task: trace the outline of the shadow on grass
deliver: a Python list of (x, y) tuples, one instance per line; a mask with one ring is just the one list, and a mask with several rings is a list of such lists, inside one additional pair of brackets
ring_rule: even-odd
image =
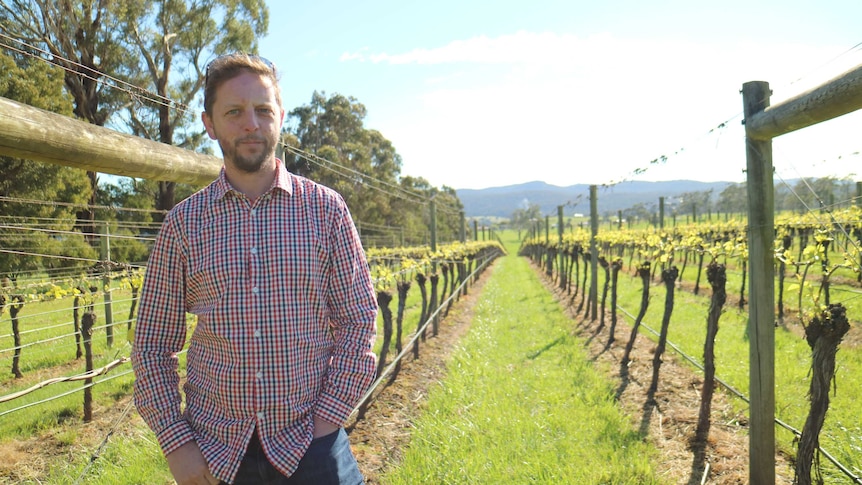
[(555, 340), (547, 344), (538, 350), (528, 355), (528, 360), (534, 360), (542, 354), (547, 351), (563, 342), (565, 340), (565, 336), (560, 336)]

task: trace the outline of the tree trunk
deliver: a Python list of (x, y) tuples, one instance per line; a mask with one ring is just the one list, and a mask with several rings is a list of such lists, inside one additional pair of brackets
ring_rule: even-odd
[(712, 295), (709, 308), (707, 322), (707, 332), (704, 347), (704, 379), (702, 389), (698, 424), (696, 431), (696, 439), (705, 443), (709, 433), (710, 425), (711, 403), (715, 386), (715, 357), (714, 352), (716, 336), (719, 328), (718, 324), (726, 299), (726, 267), (713, 261), (707, 268), (707, 279), (712, 288)]
[(604, 269), (605, 275), (605, 279), (602, 292), (601, 305), (601, 313), (600, 324), (597, 329), (602, 329), (605, 324), (606, 302), (609, 289), (610, 285), (610, 265), (607, 260), (603, 257), (599, 257), (598, 262), (600, 266)]
[[(417, 324), (417, 334), (419, 333), (427, 317), (428, 309), (428, 302), (426, 284), (427, 279), (423, 273), (417, 274), (415, 279), (419, 285), (421, 297), (421, 310), (419, 320)], [(413, 350), (414, 360), (419, 358), (419, 338), (415, 339)], [(424, 342), (425, 336), (424, 332), (422, 332), (422, 339)]]
[[(410, 281), (401, 281), (397, 283), (398, 304), (396, 322), (396, 352), (400, 355), (403, 349), (402, 343), (403, 327), (403, 320), (405, 311), (407, 295), (411, 285)], [(393, 376), (397, 375), (400, 370), (400, 360), (396, 367)]]
[(377, 301), (383, 321), (383, 339), (379, 357), (376, 375), (378, 379), (382, 373), (391, 342), (393, 330), (392, 312), (389, 306), (392, 300), (392, 295), (387, 291), (377, 291)]
[[(815, 450), (819, 447), (819, 434), (822, 428), (829, 405), (830, 385), (835, 375), (835, 357), (841, 341), (850, 328), (846, 315), (846, 309), (840, 304), (831, 305), (821, 315), (815, 317), (805, 330), (807, 342), (812, 349), (812, 379), (809, 391), (811, 406), (800, 439), (796, 465), (796, 477), (798, 485), (808, 485), (812, 484), (811, 469)], [(823, 483), (821, 478), (817, 483)]]
[(10, 315), (12, 323), (13, 338), (14, 344), (14, 352), (11, 371), (16, 378), (22, 378), (23, 376), (20, 370), (19, 364), (21, 352), (21, 342), (18, 315), (24, 305), (24, 297), (21, 295), (15, 295), (11, 297), (10, 308)]
[(653, 365), (653, 372), (652, 381), (648, 393), (650, 401), (657, 390), (660, 370), (663, 355), (666, 347), (669, 325), (674, 306), (675, 283), (678, 276), (678, 269), (675, 265), (667, 269), (662, 271), (661, 279), (666, 288), (666, 297), (661, 329), (658, 344), (654, 354)]
[(642, 292), (641, 304), (639, 312), (635, 320), (630, 337), (625, 349), (621, 364), (623, 367), (627, 366), (630, 360), (630, 354), (635, 342), (638, 333), (638, 329), (647, 311), (649, 302), (650, 262), (641, 263), (637, 270), (637, 275), (641, 278), (643, 287)]
[(611, 279), (612, 283), (611, 296), (611, 323), (609, 331), (609, 336), (607, 344), (609, 347), (615, 340), (615, 329), (617, 322), (617, 304), (618, 288), (617, 284), (618, 280), (618, 274), (622, 267), (622, 259), (616, 259), (611, 264)]

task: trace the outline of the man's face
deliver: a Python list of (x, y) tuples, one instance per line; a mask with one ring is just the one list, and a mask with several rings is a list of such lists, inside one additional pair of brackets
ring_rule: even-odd
[(276, 89), (271, 80), (249, 72), (243, 73), (227, 81), (217, 88), (211, 116), (204, 113), (202, 118), (210, 138), (217, 140), (222, 151), (226, 165), (248, 173), (258, 172), (267, 160), (274, 159), (275, 145), (278, 139), (284, 116), (284, 112), (277, 100)]

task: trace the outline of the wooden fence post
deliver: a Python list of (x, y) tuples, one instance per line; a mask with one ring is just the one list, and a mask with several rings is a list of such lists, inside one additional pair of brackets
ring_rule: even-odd
[[(750, 273), (748, 334), (750, 338), (749, 352), (750, 406), (749, 457), (749, 483), (753, 485), (775, 485), (775, 440), (774, 419), (775, 401), (774, 378), (774, 326), (775, 322), (773, 250), (774, 232), (774, 197), (772, 151), (772, 138), (760, 139), (753, 138), (746, 131), (747, 187), (749, 202), (749, 251)], [(745, 120), (769, 106), (770, 92), (768, 83), (759, 81), (744, 83), (742, 90)]]
[(112, 305), (111, 282), (110, 276), (111, 272), (111, 258), (109, 232), (108, 224), (104, 224), (101, 231), (102, 235), (100, 245), (100, 259), (104, 264), (103, 271), (103, 284), (105, 324), (107, 348), (112, 348), (114, 339), (113, 328)]
[(665, 211), (665, 197), (661, 196), (660, 198), (659, 196), (659, 229), (664, 229)]
[[(96, 314), (88, 303), (86, 312), (82, 315), (81, 322), (81, 331), (85, 355), (85, 371), (89, 373), (93, 370), (92, 333), (96, 318)], [(92, 421), (92, 378), (86, 378), (85, 381), (83, 408), (83, 415), (84, 422), (88, 423)]]
[(590, 185), (589, 189), (590, 197), (590, 226), (591, 230), (590, 245), (590, 256), (591, 280), (589, 289), (590, 311), (590, 315), (591, 321), (596, 321), (598, 312), (598, 289), (597, 285), (598, 271), (598, 253), (596, 239), (599, 224), (597, 204), (597, 185)]

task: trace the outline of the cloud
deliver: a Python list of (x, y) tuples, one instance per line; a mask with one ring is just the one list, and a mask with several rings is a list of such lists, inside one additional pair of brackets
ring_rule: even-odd
[[(411, 99), (399, 105), (414, 114), (408, 123), (401, 121), (380, 128), (395, 142), (407, 165), (405, 173), (421, 173), (435, 183), (443, 182), (460, 187), (475, 184), (483, 186), (502, 185), (528, 177), (563, 184), (585, 181), (603, 183), (621, 178), (664, 154), (671, 157), (667, 163), (650, 167), (646, 179), (685, 177), (698, 179), (739, 180), (744, 166), (744, 143), (739, 115), (743, 105), (738, 91), (746, 81), (767, 80), (776, 92), (775, 102), (799, 92), (804, 85), (824, 76), (817, 68), (838, 50), (825, 46), (752, 43), (748, 41), (699, 43), (670, 38), (630, 39), (604, 34), (584, 37), (568, 34), (518, 32), (493, 38), (482, 36), (453, 41), (438, 48), (419, 48), (396, 54), (370, 52), (369, 48), (342, 55), (342, 61), (397, 65), (438, 65), (416, 89)], [(731, 125), (707, 136), (711, 129), (731, 119)], [(795, 153), (790, 144), (776, 143), (776, 150), (788, 147), (783, 153)], [(457, 176), (469, 181), (452, 183)]]

